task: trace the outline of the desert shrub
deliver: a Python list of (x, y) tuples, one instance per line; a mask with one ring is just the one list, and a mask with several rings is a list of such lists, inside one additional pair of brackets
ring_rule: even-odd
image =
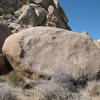
[(87, 85), (88, 80), (88, 76), (86, 74), (85, 76), (81, 76), (78, 78), (74, 80), (74, 86), (76, 87), (77, 91), (81, 91), (80, 90), (85, 88)]
[(0, 83), (0, 100), (17, 100), (17, 98), (13, 91), (11, 91), (9, 86), (8, 85), (4, 83)]
[(100, 98), (100, 81), (91, 81), (89, 82), (88, 83), (86, 87), (85, 90), (86, 93), (93, 97), (99, 96)]
[(8, 77), (9, 81), (8, 79), (10, 85), (14, 87), (16, 87), (19, 88), (17, 87), (22, 88), (23, 87), (25, 83), (26, 83), (24, 79), (15, 72), (13, 71), (9, 73)]
[(55, 83), (60, 85), (70, 90), (71, 91), (75, 91), (76, 89), (74, 85), (74, 79), (62, 69), (56, 69), (52, 74), (52, 81), (55, 82)]
[(5, 79), (4, 80), (1, 76), (0, 78), (0, 83), (6, 82)]
[(57, 84), (53, 83), (55, 82), (50, 81), (48, 82), (44, 82), (39, 85), (35, 87), (35, 91), (34, 96), (36, 100), (69, 100), (67, 99), (71, 97), (71, 93), (66, 89)]

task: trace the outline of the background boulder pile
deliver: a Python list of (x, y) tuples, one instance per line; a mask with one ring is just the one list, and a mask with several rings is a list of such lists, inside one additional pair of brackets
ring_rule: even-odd
[(70, 30), (71, 30), (69, 26), (68, 25), (68, 19), (65, 14), (61, 7), (60, 6), (58, 2), (58, 0), (1, 0), (0, 3), (0, 23), (8, 25), (13, 32), (14, 33), (18, 32), (19, 31), (29, 27), (44, 26), (56, 27), (65, 29)]
[[(99, 41), (93, 41), (89, 35), (85, 32), (80, 33), (72, 32), (70, 27), (68, 25), (68, 20), (59, 4), (58, 0), (2, 0), (0, 3), (0, 61), (0, 100), (100, 100), (100, 48)], [(7, 8), (12, 7), (9, 9)]]

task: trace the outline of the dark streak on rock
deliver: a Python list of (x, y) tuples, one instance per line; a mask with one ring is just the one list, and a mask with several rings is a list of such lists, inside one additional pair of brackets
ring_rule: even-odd
[(56, 39), (56, 37), (52, 37), (52, 40)]
[(21, 49), (20, 58), (24, 58), (25, 53), (24, 49)]

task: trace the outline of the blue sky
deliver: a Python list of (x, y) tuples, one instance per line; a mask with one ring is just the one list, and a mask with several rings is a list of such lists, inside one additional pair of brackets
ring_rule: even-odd
[(95, 40), (100, 39), (100, 0), (59, 0), (60, 3), (65, 12), (68, 17), (69, 21), (69, 24), (72, 29), (72, 31), (79, 32), (84, 32), (84, 31), (88, 32), (91, 37)]

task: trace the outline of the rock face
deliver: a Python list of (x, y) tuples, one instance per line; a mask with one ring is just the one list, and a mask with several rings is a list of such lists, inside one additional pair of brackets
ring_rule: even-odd
[(83, 75), (93, 75), (99, 72), (100, 70), (100, 60), (99, 62), (100, 56), (100, 51), (96, 46), (90, 37), (85, 33), (76, 33), (61, 29), (53, 28), (41, 27), (37, 27), (35, 28), (31, 28), (27, 30), (19, 32), (19, 33), (11, 35), (12, 36), (8, 37), (4, 44), (3, 48), (3, 52), (7, 57), (8, 59), (15, 71), (20, 72), (26, 73), (27, 72), (31, 73), (34, 77), (34, 73), (39, 73), (39, 72), (47, 74), (52, 72), (54, 69), (58, 69), (60, 68), (65, 70), (67, 74), (68, 74), (74, 77), (75, 78), (80, 77)]
[(2, 0), (4, 1), (0, 1), (0, 23), (7, 25), (10, 27), (13, 33), (20, 32), (18, 31), (23, 30), (29, 27), (43, 26), (52, 27), (62, 28), (64, 29), (71, 30), (71, 29), (68, 24), (68, 19), (64, 12), (60, 6), (59, 2), (57, 1), (59, 0)]
[(0, 53), (2, 53), (2, 47), (5, 40), (8, 36), (12, 34), (11, 30), (5, 25), (0, 24)]

